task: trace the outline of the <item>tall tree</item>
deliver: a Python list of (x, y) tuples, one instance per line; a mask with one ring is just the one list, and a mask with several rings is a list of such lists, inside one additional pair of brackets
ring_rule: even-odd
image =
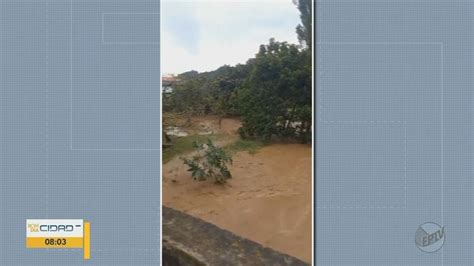
[(292, 0), (297, 6), (300, 13), (301, 24), (297, 26), (296, 30), (298, 37), (301, 44), (305, 44), (311, 50), (312, 40), (312, 5), (311, 0)]
[[(240, 108), (242, 115), (243, 125), (240, 131), (241, 137), (254, 137), (269, 140), (274, 136), (293, 138), (299, 136), (303, 142), (307, 142), (306, 134), (311, 130), (307, 125), (311, 120), (311, 89), (310, 68), (308, 72), (306, 61), (306, 53), (301, 52), (296, 45), (280, 42), (270, 39), (269, 44), (260, 46), (259, 52), (256, 56), (251, 72), (240, 93)], [(294, 121), (305, 125), (305, 127), (295, 127)], [(307, 110), (309, 110), (309, 120), (307, 116)]]

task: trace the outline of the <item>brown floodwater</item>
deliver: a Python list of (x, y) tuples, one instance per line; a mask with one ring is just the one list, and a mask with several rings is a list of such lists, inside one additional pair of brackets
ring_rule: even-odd
[[(222, 228), (276, 250), (296, 257), (308, 262), (311, 262), (312, 238), (312, 214), (311, 193), (312, 189), (311, 174), (311, 146), (299, 144), (273, 144), (260, 149), (257, 153), (252, 155), (247, 152), (239, 152), (233, 156), (234, 164), (230, 167), (233, 177), (226, 185), (217, 185), (211, 181), (201, 182), (193, 181), (190, 174), (180, 160), (176, 158), (163, 165), (163, 204), (201, 218)], [(234, 121), (227, 121), (223, 124), (231, 123), (234, 127)]]

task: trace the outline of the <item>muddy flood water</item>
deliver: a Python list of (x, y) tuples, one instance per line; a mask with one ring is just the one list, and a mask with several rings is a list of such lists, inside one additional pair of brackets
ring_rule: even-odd
[(293, 144), (274, 144), (261, 148), (257, 153), (252, 155), (244, 150), (233, 155), (234, 164), (230, 167), (233, 177), (226, 185), (216, 185), (211, 181), (201, 182), (193, 181), (190, 174), (179, 158), (174, 158), (163, 166), (163, 204), (203, 219), (222, 228), (276, 250), (310, 262), (312, 246), (311, 239), (312, 235), (311, 220), (312, 215), (311, 196), (311, 145)]

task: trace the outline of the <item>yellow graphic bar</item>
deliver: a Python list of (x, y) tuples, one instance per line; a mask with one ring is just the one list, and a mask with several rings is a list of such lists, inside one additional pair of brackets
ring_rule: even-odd
[(83, 249), (84, 255), (84, 259), (86, 260), (90, 259), (90, 222), (86, 221), (84, 221), (84, 238), (83, 236), (84, 242)]
[(44, 248), (48, 249), (55, 248), (83, 248), (83, 237), (26, 237), (26, 248)]
[(84, 253), (83, 256), (85, 260), (90, 259), (90, 222), (82, 219), (26, 219), (26, 247), (30, 249), (81, 249), (82, 247)]

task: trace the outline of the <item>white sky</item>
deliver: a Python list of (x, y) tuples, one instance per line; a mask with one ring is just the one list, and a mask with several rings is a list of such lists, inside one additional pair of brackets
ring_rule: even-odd
[(161, 40), (162, 74), (178, 74), (186, 71), (195, 70), (200, 72), (213, 70), (225, 64), (232, 65), (239, 63), (244, 63), (258, 51), (260, 44), (266, 44), (270, 38), (274, 37), (277, 41), (286, 41), (290, 43), (298, 43), (295, 27), (300, 23), (298, 10), (291, 0), (201, 0), (187, 1), (179, 0), (162, 1), (162, 23)]

